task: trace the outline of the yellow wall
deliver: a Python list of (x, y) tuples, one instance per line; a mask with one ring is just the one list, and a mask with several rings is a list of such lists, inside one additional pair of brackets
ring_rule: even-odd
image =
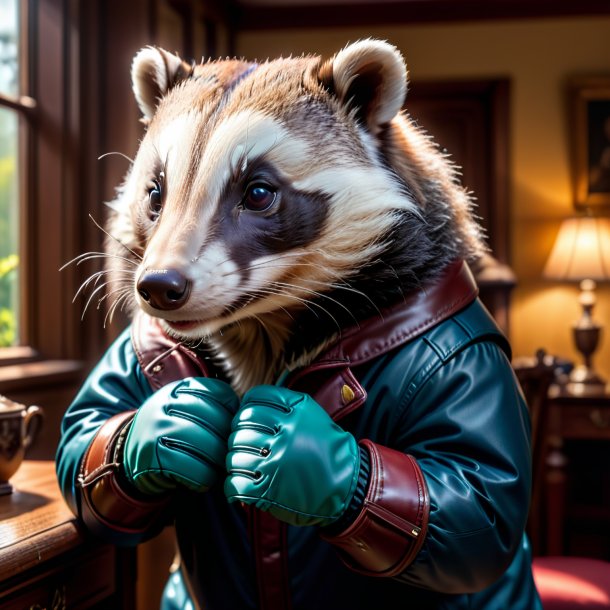
[[(251, 59), (312, 52), (330, 55), (348, 42), (367, 36), (384, 38), (398, 46), (406, 57), (411, 80), (469, 77), (509, 77), (511, 81), (511, 200), (512, 266), (517, 275), (518, 285), (513, 294), (511, 316), (511, 340), (515, 355), (530, 355), (539, 347), (579, 362), (579, 357), (572, 345), (569, 325), (580, 315), (576, 287), (549, 283), (541, 279), (542, 270), (561, 219), (573, 213), (569, 151), (569, 128), (564, 88), (567, 77), (578, 74), (610, 74), (610, 17), (592, 17), (469, 23), (357, 29), (266, 31), (241, 33), (237, 39), (237, 53)], [(600, 372), (610, 379), (610, 287), (598, 289), (598, 304), (594, 312), (596, 319), (609, 327), (594, 360)]]

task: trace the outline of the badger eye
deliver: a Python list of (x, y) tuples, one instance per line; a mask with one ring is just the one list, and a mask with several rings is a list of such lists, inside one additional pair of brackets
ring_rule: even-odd
[(248, 186), (244, 194), (242, 201), (243, 207), (248, 210), (260, 212), (269, 209), (275, 201), (278, 192), (271, 187), (262, 183), (253, 183)]
[(153, 180), (152, 185), (149, 189), (148, 193), (149, 201), (149, 217), (152, 222), (156, 221), (160, 214), (162, 206), (162, 197), (161, 186), (157, 180)]

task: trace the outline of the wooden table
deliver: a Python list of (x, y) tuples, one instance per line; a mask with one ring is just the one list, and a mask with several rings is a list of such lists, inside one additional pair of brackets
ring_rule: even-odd
[[(569, 385), (552, 385), (549, 392), (549, 401), (546, 425), (546, 438), (547, 448), (545, 485), (546, 493), (546, 554), (557, 555), (566, 553), (566, 540), (575, 528), (570, 523), (587, 527), (595, 523), (602, 524), (597, 533), (593, 532), (592, 538), (598, 538), (598, 548), (610, 547), (610, 433), (610, 386), (589, 391)], [(579, 555), (587, 552), (585, 546), (578, 550)], [(601, 541), (602, 536), (608, 537), (608, 541)]]
[(64, 502), (59, 490), (52, 461), (31, 461), (25, 460), (11, 482), (15, 490), (12, 494), (0, 496), (0, 610), (13, 610), (108, 609), (135, 608), (135, 553), (132, 549), (121, 550), (93, 539), (85, 534)]

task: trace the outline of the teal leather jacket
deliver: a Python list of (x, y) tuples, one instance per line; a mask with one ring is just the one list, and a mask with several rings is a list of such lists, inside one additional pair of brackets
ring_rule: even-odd
[(289, 526), (261, 511), (227, 503), (220, 485), (204, 494), (181, 491), (159, 501), (141, 497), (122, 480), (113, 453), (136, 409), (164, 383), (186, 376), (215, 374), (197, 354), (173, 343), (150, 318), (140, 317), (117, 339), (88, 378), (64, 417), (56, 464), (59, 481), (68, 504), (93, 532), (119, 544), (135, 544), (156, 534), (166, 523), (174, 523), (182, 562), (167, 586), (164, 608), (187, 608), (187, 597), (197, 607), (211, 609), (257, 609), (329, 610), (371, 608), (526, 610), (542, 609), (532, 578), (530, 552), (524, 529), (528, 512), (530, 485), (530, 431), (527, 407), (510, 365), (510, 346), (478, 298), (476, 286), (465, 263), (453, 264), (442, 278), (377, 317), (343, 333), (341, 339), (307, 367), (283, 376), (281, 383), (296, 390), (309, 392), (370, 454), (370, 470), (367, 491), (359, 513), (343, 531)]

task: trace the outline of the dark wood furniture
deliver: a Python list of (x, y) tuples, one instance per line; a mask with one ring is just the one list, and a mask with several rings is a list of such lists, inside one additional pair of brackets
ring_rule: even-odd
[(610, 386), (586, 392), (567, 384), (554, 384), (550, 387), (546, 423), (545, 495), (546, 554), (553, 555), (563, 554), (597, 556), (610, 560)]
[[(610, 561), (579, 555), (547, 554), (558, 549), (552, 543), (549, 548), (544, 548), (546, 530), (561, 528), (550, 532), (550, 541), (561, 540), (563, 523), (553, 519), (558, 515), (562, 515), (566, 494), (549, 497), (545, 492), (545, 456), (552, 455), (555, 459), (557, 446), (549, 443), (548, 418), (551, 394), (562, 391), (557, 384), (563, 379), (571, 363), (548, 354), (542, 349), (538, 349), (534, 357), (515, 358), (512, 363), (530, 410), (532, 425), (533, 488), (527, 530), (533, 550), (533, 575), (544, 610), (564, 610), (568, 608), (598, 609), (607, 608), (610, 597)], [(560, 455), (559, 463), (565, 464), (567, 459)], [(553, 452), (549, 452), (549, 447), (554, 447)], [(552, 522), (552, 526), (545, 526)]]
[(11, 481), (15, 492), (0, 497), (0, 609), (7, 610), (114, 609), (135, 608), (135, 555), (132, 549), (120, 549), (91, 540), (79, 527), (60, 494), (52, 461), (31, 461), (25, 460)]

